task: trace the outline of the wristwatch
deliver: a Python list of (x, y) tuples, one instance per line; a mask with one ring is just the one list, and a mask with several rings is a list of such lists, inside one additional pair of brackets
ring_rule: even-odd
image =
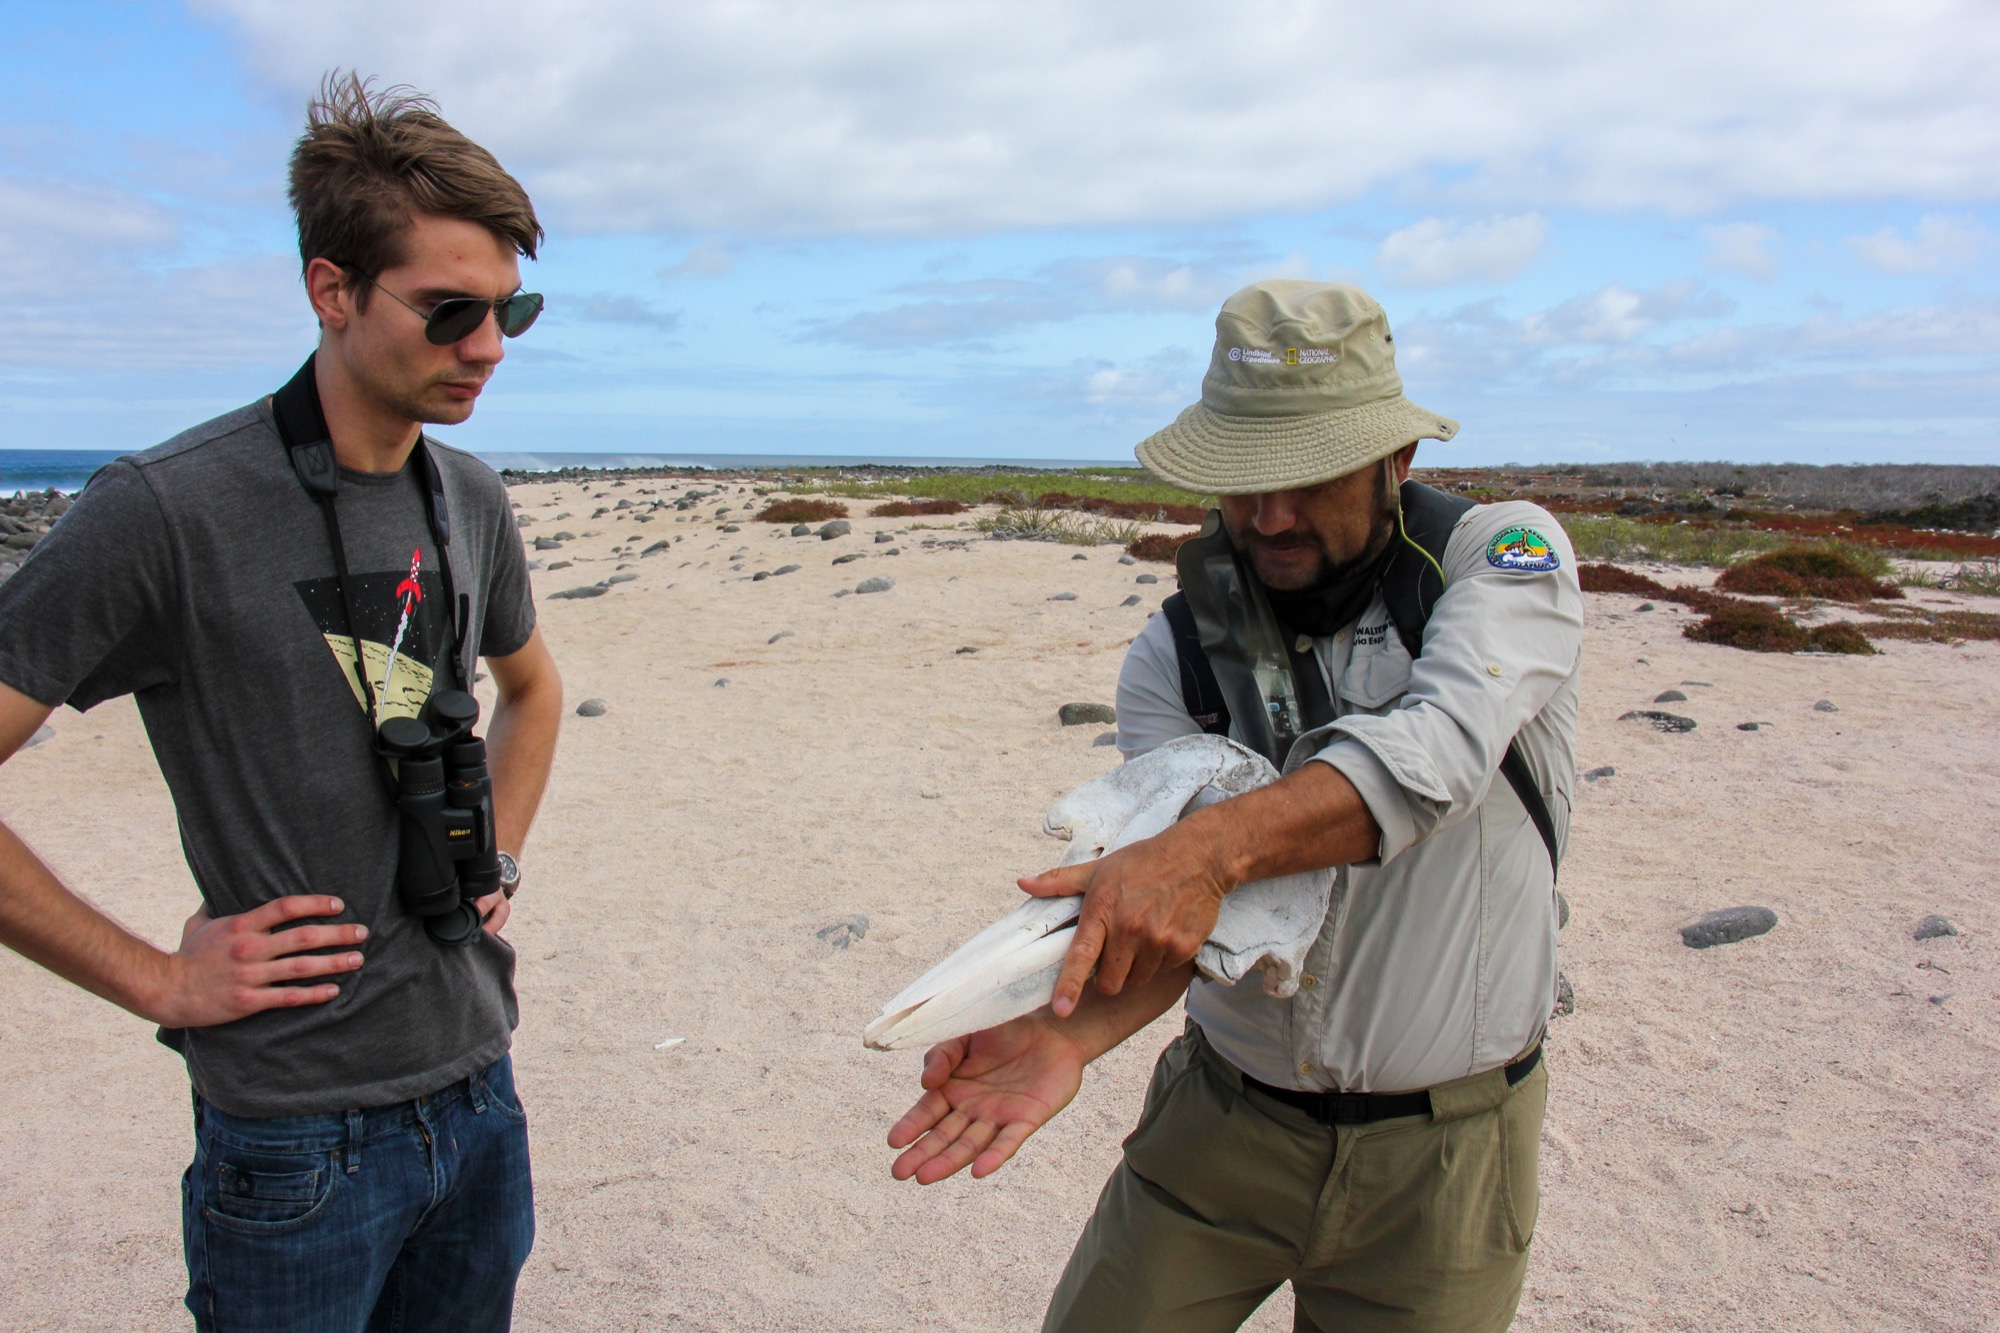
[(520, 869), (516, 860), (509, 852), (501, 851), (498, 855), (500, 871), (500, 888), (506, 898), (511, 899), (519, 887), (520, 879)]

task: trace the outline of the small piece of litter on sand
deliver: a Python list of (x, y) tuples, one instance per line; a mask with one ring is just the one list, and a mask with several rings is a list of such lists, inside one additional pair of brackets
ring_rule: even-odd
[(686, 1038), (677, 1036), (668, 1038), (658, 1043), (656, 1043), (654, 1049), (659, 1050), (669, 1049), (685, 1042)]

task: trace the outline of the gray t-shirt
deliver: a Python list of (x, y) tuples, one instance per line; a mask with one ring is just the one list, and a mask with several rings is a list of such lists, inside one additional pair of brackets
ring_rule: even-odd
[[(102, 468), (0, 594), (0, 680), (41, 702), (83, 708), (132, 692), (175, 803), (186, 860), (211, 914), (238, 914), (285, 894), (335, 894), (369, 931), (361, 970), (338, 977), (339, 997), (323, 1005), (276, 1009), (221, 1026), (161, 1032), (185, 1056), (196, 1091), (229, 1113), (253, 1117), (318, 1113), (387, 1104), (432, 1092), (501, 1057), (517, 1020), (513, 949), (490, 935), (457, 949), (434, 944), (396, 898), (397, 818), (366, 719), (323, 512), (295, 475), (265, 399)], [(453, 688), (452, 623), (415, 458), (394, 476), (342, 471), (336, 500), (362, 651), (382, 717), (418, 712), (435, 687)], [(429, 442), (446, 490), (453, 591), (470, 601), (466, 655), (504, 656), (524, 646), (535, 624), (524, 554), (502, 481), (475, 457)]]

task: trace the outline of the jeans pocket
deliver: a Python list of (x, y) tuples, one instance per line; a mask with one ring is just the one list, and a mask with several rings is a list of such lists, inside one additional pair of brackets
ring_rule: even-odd
[(276, 1234), (308, 1224), (325, 1205), (333, 1190), (336, 1173), (329, 1157), (322, 1154), (266, 1154), (219, 1143), (211, 1147), (204, 1176), (204, 1214), (219, 1225), (260, 1234)]
[(525, 1123), (526, 1114), (512, 1076), (511, 1056), (507, 1056), (476, 1076), (484, 1091), (486, 1102), (507, 1119), (517, 1123)]

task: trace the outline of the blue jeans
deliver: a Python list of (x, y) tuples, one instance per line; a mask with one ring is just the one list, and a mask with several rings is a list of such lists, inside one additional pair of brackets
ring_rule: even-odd
[(195, 1159), (183, 1178), (184, 1240), (190, 1282), (186, 1302), (201, 1333), (369, 1333), (506, 1330), (510, 1325), (516, 1280), (532, 1246), (534, 1225), (526, 1120), (514, 1088), (509, 1057), (481, 1072), (412, 1102), (335, 1114), (271, 1118), (237, 1118), (195, 1098)]

